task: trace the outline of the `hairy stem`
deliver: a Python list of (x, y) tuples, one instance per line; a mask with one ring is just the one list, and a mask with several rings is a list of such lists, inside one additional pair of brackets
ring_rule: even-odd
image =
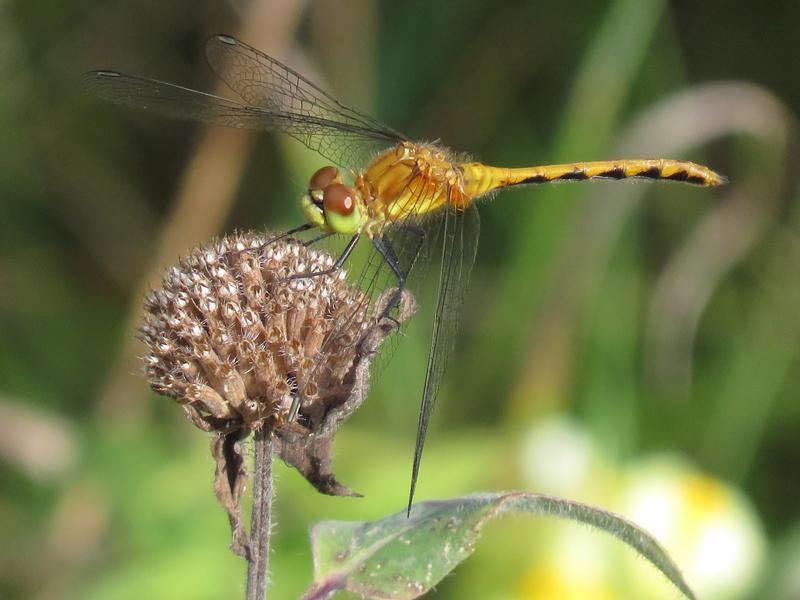
[(248, 568), (246, 600), (265, 600), (268, 581), (268, 568), (271, 528), (271, 512), (273, 495), (272, 482), (272, 454), (273, 450), (271, 433), (263, 429), (255, 431), (255, 449), (253, 495), (250, 541), (250, 557)]

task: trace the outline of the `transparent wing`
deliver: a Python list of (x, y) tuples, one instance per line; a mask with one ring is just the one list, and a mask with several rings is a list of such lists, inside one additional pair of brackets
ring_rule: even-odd
[(439, 391), (441, 382), (454, 346), (466, 290), (476, 255), (480, 224), (478, 212), (473, 204), (462, 212), (449, 205), (437, 219), (437, 233), (433, 235), (433, 253), (441, 253), (438, 287), (438, 295), (431, 342), (421, 403), (415, 447), (408, 506), (410, 510), (418, 477), (423, 450), (429, 422)]
[(125, 74), (114, 71), (93, 71), (83, 75), (82, 82), (86, 89), (101, 98), (123, 105), (155, 112), (161, 115), (176, 118), (193, 120), (232, 127), (259, 129), (291, 129), (296, 126), (289, 115), (273, 115), (245, 105), (239, 102), (154, 79)]
[[(312, 128), (294, 135), (306, 145), (332, 160), (332, 155), (336, 155), (336, 163), (348, 167), (361, 167), (381, 149), (399, 142), (406, 138), (383, 123), (344, 104), (286, 65), (247, 44), (227, 35), (214, 35), (206, 43), (207, 58), (212, 68), (225, 83), (249, 105), (277, 113), (299, 115), (314, 121), (338, 124), (335, 129)], [(346, 144), (347, 148), (342, 148), (342, 132), (348, 132), (353, 137), (362, 137), (373, 142), (368, 144)]]
[(99, 97), (126, 106), (148, 110), (168, 117), (193, 120), (224, 126), (286, 133), (341, 167), (359, 169), (380, 151), (404, 138), (386, 126), (345, 106), (289, 68), (252, 48), (227, 36), (213, 36), (207, 44), (208, 56), (212, 66), (223, 79), (245, 102), (237, 101), (158, 80), (110, 71), (94, 71), (85, 74), (82, 79), (84, 86)]

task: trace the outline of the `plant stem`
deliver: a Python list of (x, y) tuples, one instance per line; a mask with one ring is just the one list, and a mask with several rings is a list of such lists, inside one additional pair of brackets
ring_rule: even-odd
[(273, 495), (272, 482), (272, 443), (271, 432), (263, 428), (255, 432), (255, 448), (253, 498), (250, 541), (250, 557), (248, 568), (246, 600), (264, 600), (266, 596), (267, 585), (271, 527), (271, 512)]

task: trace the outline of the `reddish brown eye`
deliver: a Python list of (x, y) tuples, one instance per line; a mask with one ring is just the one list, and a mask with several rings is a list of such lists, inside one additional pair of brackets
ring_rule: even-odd
[(353, 213), (355, 206), (355, 195), (353, 189), (346, 186), (340, 183), (332, 183), (324, 189), (323, 201), (324, 207), (326, 212), (330, 211), (341, 216), (348, 216)]
[(323, 190), (330, 185), (330, 184), (339, 180), (339, 171), (336, 167), (330, 166), (319, 168), (311, 177), (309, 183), (309, 189), (314, 190)]

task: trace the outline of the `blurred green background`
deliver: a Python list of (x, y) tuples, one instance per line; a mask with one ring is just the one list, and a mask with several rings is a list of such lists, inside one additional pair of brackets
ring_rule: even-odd
[[(0, 528), (0, 598), (226, 598), (243, 596), (245, 565), (230, 553), (227, 518), (214, 499), (208, 436), (187, 424), (175, 404), (150, 392), (139, 371), (135, 333), (142, 293), (166, 266), (193, 245), (234, 229), (284, 229), (301, 221), (296, 202), (310, 173), (325, 162), (290, 140), (175, 122), (101, 103), (79, 90), (79, 74), (92, 68), (115, 68), (211, 91), (218, 85), (205, 62), (202, 43), (210, 33), (228, 32), (280, 58), (351, 103), (416, 138), (438, 140), (490, 163), (513, 166), (628, 156), (684, 158), (706, 163), (732, 178), (724, 189), (706, 190), (674, 184), (596, 182), (512, 190), (481, 206), (482, 236), (457, 346), (431, 427), (417, 498), (451, 497), (481, 490), (523, 489), (564, 495), (637, 517), (637, 493), (657, 498), (654, 528), (703, 598), (800, 598), (800, 370), (800, 252), (795, 118), (800, 96), (796, 64), (800, 6), (795, 2), (621, 0), (560, 2), (306, 2), (255, 0), (60, 2), (10, 0), (0, 4)], [(428, 299), (359, 413), (346, 423), (337, 440), (334, 468), (341, 481), (366, 495), (360, 500), (322, 497), (292, 470), (279, 466), (277, 524), (273, 555), (273, 598), (297, 598), (311, 581), (307, 528), (319, 519), (373, 519), (401, 510), (406, 499), (431, 312)], [(431, 594), (439, 598), (607, 598), (676, 597), (676, 592), (612, 540), (573, 526), (509, 517), (490, 528), (474, 555)]]

